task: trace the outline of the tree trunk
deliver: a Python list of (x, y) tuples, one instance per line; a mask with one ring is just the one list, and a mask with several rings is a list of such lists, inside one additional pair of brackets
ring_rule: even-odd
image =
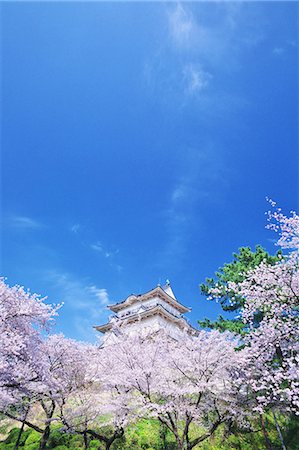
[(167, 437), (167, 430), (166, 426), (162, 423), (160, 421), (160, 435), (162, 446), (162, 450), (166, 450), (167, 446), (166, 435)]
[(281, 444), (282, 450), (287, 450), (284, 442), (280, 426), (279, 426), (276, 415), (273, 409), (272, 412), (274, 418), (275, 424), (279, 437)]
[[(108, 450), (109, 450), (113, 442), (105, 442), (105, 449)], [(98, 450), (102, 450), (102, 446), (100, 445), (98, 448)]]
[(15, 446), (14, 450), (18, 450), (22, 434), (23, 434), (25, 424), (29, 411), (30, 407), (28, 406), (25, 411), (25, 413), (23, 418), (22, 423), (18, 436)]
[(177, 444), (178, 450), (184, 450), (184, 443), (180, 440), (177, 439)]
[(48, 408), (46, 404), (42, 399), (41, 401), (41, 405), (45, 412), (47, 418), (45, 428), (43, 432), (39, 447), (39, 450), (45, 450), (46, 448), (47, 442), (49, 438), (51, 429), (51, 420), (53, 416), (55, 409), (55, 403), (52, 399)]
[[(105, 449), (108, 450), (109, 450), (114, 441), (115, 440), (108, 440), (106, 441), (105, 442)], [(98, 450), (102, 450), (102, 446), (100, 445), (98, 448)]]
[(273, 450), (272, 447), (272, 445), (269, 438), (266, 428), (263, 415), (261, 413), (260, 416), (260, 420), (263, 433), (265, 441), (266, 449), (269, 450)]
[(46, 445), (50, 435), (50, 424), (47, 424), (43, 433), (42, 436), (39, 447), (39, 450), (44, 450), (46, 449)]
[(23, 420), (22, 424), (21, 428), (20, 428), (17, 440), (15, 445), (14, 450), (18, 450), (20, 442), (21, 437), (24, 429), (24, 426), (25, 424)]
[(86, 432), (83, 433), (84, 443), (84, 450), (88, 450), (88, 446), (89, 442), (88, 442), (89, 440)]
[(110, 449), (115, 440), (119, 438), (121, 436), (115, 435), (114, 436), (106, 441), (105, 442), (105, 449), (108, 450)]

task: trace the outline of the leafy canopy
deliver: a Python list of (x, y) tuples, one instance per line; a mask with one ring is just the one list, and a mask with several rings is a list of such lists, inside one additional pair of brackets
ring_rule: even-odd
[[(230, 282), (236, 283), (240, 283), (245, 280), (247, 272), (257, 267), (263, 262), (271, 266), (282, 259), (282, 253), (279, 249), (275, 255), (271, 255), (261, 246), (258, 244), (253, 252), (249, 246), (239, 248), (239, 253), (233, 253), (233, 259), (230, 263), (226, 263), (215, 272), (215, 276), (211, 278), (206, 278), (205, 282), (200, 285), (201, 293), (206, 296), (209, 300), (217, 300), (221, 305), (223, 311), (238, 312), (242, 309), (245, 301), (243, 297), (230, 290), (228, 286)], [(198, 321), (199, 325), (204, 328), (216, 329), (222, 332), (227, 330), (237, 334), (244, 334), (246, 325), (242, 320), (237, 318), (231, 319), (226, 319), (220, 314), (216, 321), (212, 321), (206, 318), (202, 321)], [(211, 293), (216, 287), (218, 291), (217, 297)]]

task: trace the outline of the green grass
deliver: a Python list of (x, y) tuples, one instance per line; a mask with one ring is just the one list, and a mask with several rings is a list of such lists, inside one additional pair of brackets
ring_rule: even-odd
[[(112, 450), (176, 450), (176, 445), (172, 434), (168, 431), (166, 432), (157, 421), (151, 420), (143, 420), (127, 428), (124, 437), (116, 441), (112, 446)], [(228, 434), (221, 426), (213, 436), (196, 447), (196, 449), (207, 450), (230, 450), (234, 449), (243, 450), (256, 450), (265, 448), (263, 435), (261, 431), (253, 433), (245, 433), (235, 430), (233, 434)], [(62, 433), (57, 425), (51, 432), (48, 444), (47, 449), (62, 450), (72, 450), (84, 448), (82, 436), (73, 434)], [(282, 428), (285, 441), (288, 450), (298, 450), (299, 434), (299, 419), (294, 417), (290, 418), (279, 416), (279, 423)], [(27, 428), (22, 435), (20, 445), (20, 449), (27, 450), (38, 450), (40, 438), (40, 434), (33, 430)], [(7, 436), (0, 444), (0, 450), (13, 450), (19, 432), (19, 428), (14, 428), (10, 429), (7, 423), (2, 424), (0, 420), (0, 430), (2, 425), (2, 432), (7, 431)], [(273, 445), (273, 450), (279, 450), (281, 447), (276, 429), (271, 414), (266, 419), (267, 430)], [(96, 450), (99, 448), (105, 448), (103, 444), (96, 440), (92, 439), (89, 442), (89, 450)], [(191, 431), (194, 436), (198, 434), (198, 429), (195, 426)], [(259, 426), (258, 422), (254, 425), (257, 430)]]

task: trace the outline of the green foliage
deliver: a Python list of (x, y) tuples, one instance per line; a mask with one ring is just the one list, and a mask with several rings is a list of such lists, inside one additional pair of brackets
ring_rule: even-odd
[[(18, 428), (12, 428), (5, 442), (8, 444), (16, 442), (19, 434), (20, 429)], [(32, 430), (25, 430), (27, 431), (23, 431), (23, 432), (20, 439), (20, 446), (24, 445), (26, 440), (29, 435), (31, 431)]]
[[(60, 445), (55, 447), (54, 446), (55, 450), (67, 450), (71, 447), (64, 445)], [(51, 448), (50, 446), (49, 448)]]
[(8, 427), (7, 423), (1, 423), (0, 426), (0, 434), (6, 434), (8, 431)]
[(298, 447), (299, 439), (299, 417), (294, 415), (289, 419), (287, 426), (287, 431), (284, 438), (285, 439), (285, 443), (288, 449), (296, 449), (296, 445)]
[[(116, 441), (112, 446), (112, 450), (176, 450), (177, 448), (171, 433), (164, 429), (158, 421), (152, 420), (142, 420), (137, 423), (128, 427), (123, 438)], [(264, 439), (258, 417), (252, 423), (253, 432), (242, 430), (235, 428), (228, 429), (223, 426), (218, 428), (213, 436), (196, 447), (197, 450), (230, 450), (234, 449), (245, 450), (261, 449), (265, 448)], [(57, 428), (51, 433), (47, 448), (49, 450), (75, 450), (84, 448), (82, 436), (63, 433)], [(299, 418), (295, 416), (288, 417), (277, 413), (278, 420), (288, 450), (298, 450), (299, 434)], [(20, 449), (29, 450), (38, 450), (41, 435), (33, 430), (28, 429), (24, 431), (21, 441)], [(279, 450), (281, 446), (271, 410), (265, 417), (265, 422), (268, 434), (273, 444), (273, 450)], [(13, 428), (4, 442), (0, 443), (0, 450), (14, 450), (15, 443), (19, 432), (19, 428)], [(105, 449), (105, 445), (96, 440), (90, 440), (89, 445), (89, 450), (98, 450), (99, 447)], [(204, 431), (193, 425), (192, 430), (192, 438)]]
[(26, 450), (39, 450), (39, 442), (37, 442), (35, 443), (28, 444), (26, 443), (24, 447)]
[(124, 438), (116, 441), (113, 446), (113, 450), (176, 450), (176, 446), (172, 436), (158, 421), (152, 420), (142, 420), (126, 429)]
[(16, 443), (8, 443), (4, 442), (0, 444), (0, 450), (14, 450), (15, 444)]
[(30, 433), (27, 438), (25, 442), (26, 446), (30, 446), (28, 445), (39, 443), (41, 436), (41, 434), (34, 430), (30, 430)]
[(19, 433), (19, 428), (14, 428), (12, 429), (11, 429), (9, 434), (5, 442), (8, 444), (12, 443), (16, 441)]
[[(265, 449), (265, 444), (264, 437), (260, 425), (260, 420), (257, 418), (252, 421), (252, 431), (247, 430), (243, 430), (236, 428), (228, 429), (223, 426), (219, 428), (213, 436), (196, 447), (197, 449), (206, 450), (230, 450), (234, 449), (243, 450)], [(288, 450), (298, 450), (299, 419), (278, 415), (279, 422)], [(281, 445), (272, 414), (270, 411), (265, 417), (267, 432), (272, 443), (273, 450), (281, 449)], [(292, 443), (288, 438), (289, 435), (292, 440)]]
[[(63, 450), (70, 449), (83, 449), (83, 440), (81, 436), (77, 435), (73, 435), (65, 433), (60, 432), (58, 427), (57, 429), (52, 430), (48, 442), (47, 449)], [(20, 441), (20, 448), (26, 450), (38, 450), (41, 437), (41, 434), (31, 429), (26, 429), (22, 434)], [(14, 449), (15, 444), (19, 433), (19, 428), (13, 428), (9, 433), (6, 439), (0, 445), (0, 450), (5, 450)], [(99, 444), (96, 440), (96, 445), (91, 448), (98, 449)]]
[[(210, 296), (210, 290), (217, 286), (221, 293), (219, 299), (221, 306), (224, 311), (237, 312), (241, 309), (244, 304), (244, 300), (241, 296), (237, 297), (227, 289), (228, 282), (234, 282), (239, 283), (244, 280), (247, 272), (264, 262), (270, 265), (274, 264), (282, 258), (282, 253), (279, 249), (276, 254), (272, 256), (258, 244), (253, 252), (249, 247), (243, 247), (239, 248), (239, 253), (233, 253), (233, 261), (225, 264), (215, 272), (215, 278), (206, 278), (205, 283), (200, 284), (200, 290), (203, 295)], [(222, 332), (227, 330), (237, 334), (243, 335), (246, 331), (245, 326), (240, 319), (236, 318), (229, 320), (220, 315), (216, 321), (212, 321), (206, 318), (202, 321), (198, 321), (199, 325), (204, 328), (216, 329)], [(260, 317), (256, 317), (257, 323)], [(235, 297), (232, 303), (232, 297)]]
[(198, 321), (198, 322), (202, 328), (206, 328), (213, 329), (220, 331), (220, 332), (229, 331), (236, 334), (240, 335), (244, 335), (245, 333), (245, 324), (241, 321), (243, 320), (235, 319), (225, 319), (222, 315), (218, 315), (217, 321), (210, 321), (212, 320), (206, 318), (202, 321)]
[(99, 445), (99, 441), (95, 440), (91, 440), (89, 443), (89, 450), (98, 449)]
[(55, 429), (51, 431), (50, 436), (48, 442), (48, 447), (51, 448), (56, 448), (59, 446), (61, 446), (69, 444), (71, 436), (69, 434), (60, 432), (59, 429)]

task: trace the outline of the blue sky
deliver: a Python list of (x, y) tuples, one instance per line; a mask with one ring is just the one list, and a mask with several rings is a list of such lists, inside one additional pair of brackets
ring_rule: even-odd
[(104, 323), (108, 316), (107, 303), (121, 300), (131, 293), (142, 293), (169, 278), (178, 298), (193, 309), (189, 315), (193, 324), (206, 316), (214, 319), (220, 311), (219, 306), (200, 297), (198, 284), (230, 258), (239, 246), (260, 244), (273, 252), (273, 234), (265, 229), (266, 196), (273, 198), (287, 212), (298, 207), (298, 145), (296, 128), (298, 119), (298, 41), (298, 6), (295, 2), (199, 3), (16, 3), (2, 3), (2, 272), (10, 285), (18, 283), (44, 295), (53, 303), (65, 302), (55, 328), (70, 337), (94, 341), (92, 325)]

